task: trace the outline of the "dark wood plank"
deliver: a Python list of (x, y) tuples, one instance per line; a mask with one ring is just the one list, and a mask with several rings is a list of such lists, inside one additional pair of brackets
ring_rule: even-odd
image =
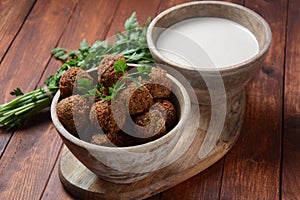
[(107, 35), (107, 39), (115, 35), (117, 31), (124, 31), (124, 23), (127, 18), (134, 12), (136, 12), (137, 17), (140, 24), (139, 23), (140, 27), (143, 24), (147, 23), (147, 21), (148, 17), (149, 17), (153, 18), (160, 3), (160, 0), (143, 1), (137, 0), (121, 0), (118, 9), (115, 14), (114, 20), (111, 26)]
[[(47, 130), (54, 128), (47, 126), (48, 120), (43, 122), (39, 121), (28, 131), (19, 131), (15, 133), (10, 142), (1, 159), (0, 167), (0, 199), (38, 199), (43, 191), (46, 183), (47, 183), (49, 174), (53, 168), (53, 164), (57, 158), (52, 155), (57, 155), (58, 149), (52, 148), (60, 145), (58, 136), (52, 131)], [(49, 117), (49, 113), (47, 112), (39, 115), (38, 117), (43, 118)], [(48, 140), (40, 140), (41, 135), (44, 138), (48, 138)], [(52, 139), (56, 137), (58, 139)]]
[[(0, 1), (0, 19), (1, 17), (0, 24), (0, 65), (2, 70), (4, 66), (1, 63), (3, 59), (5, 54), (8, 50), (14, 39), (18, 33), (24, 22), (35, 2), (35, 0), (25, 0), (18, 3), (16, 3), (13, 1)], [(11, 132), (0, 130), (0, 159), (6, 146), (11, 136)]]
[[(25, 23), (11, 47), (11, 48), (1, 64), (2, 74), (0, 81), (1, 83), (1, 101), (6, 101), (10, 100), (9, 91), (19, 85), (25, 92), (34, 89), (50, 57), (49, 50), (54, 47), (62, 33), (77, 3), (75, 0), (66, 0), (64, 5), (57, 1), (38, 1), (28, 17)], [(48, 131), (53, 128), (48, 126), (50, 118), (48, 112), (41, 112), (36, 117), (34, 126), (29, 131), (25, 129), (18, 131), (14, 134), (1, 158), (0, 169), (0, 199), (38, 199), (44, 189), (44, 185), (48, 180), (49, 173), (54, 166), (49, 163), (55, 163), (56, 157), (51, 155), (57, 155), (57, 149), (50, 147), (58, 145), (58, 139), (52, 141), (52, 137), (59, 137), (51, 131)], [(1, 133), (0, 138), (4, 138)], [(45, 140), (40, 140), (41, 136)], [(34, 124), (30, 123), (27, 127)]]
[(245, 0), (216, 0), (219, 1), (224, 1), (233, 3), (237, 4), (244, 5)]
[(54, 200), (52, 199), (59, 200), (70, 200), (74, 199), (73, 197), (64, 190), (63, 186), (60, 182), (58, 174), (58, 166), (59, 162), (56, 162), (56, 163), (48, 183), (47, 184), (46, 190), (45, 190), (41, 199), (44, 200)]
[[(14, 98), (9, 94), (11, 90), (15, 89), (16, 87), (20, 87), (25, 93), (34, 89), (50, 57), (49, 51), (54, 47), (62, 33), (70, 15), (75, 7), (76, 0), (68, 0), (66, 2), (68, 6), (61, 5), (58, 1), (37, 2), (33, 10), (29, 16), (11, 47), (10, 50), (3, 60), (1, 64), (0, 91), (1, 104), (9, 101)], [(5, 134), (0, 134), (0, 144), (1, 150), (2, 153), (11, 135)]]
[(219, 195), (219, 190), (221, 183), (222, 171), (223, 159), (222, 159), (204, 171), (197, 175), (180, 184), (177, 186), (166, 191), (161, 193), (161, 199), (191, 199), (189, 200), (198, 199), (218, 199)]
[(300, 32), (299, 28), (300, 12), (300, 2), (296, 0), (289, 0), (288, 17), (287, 33), (286, 56), (285, 85), (284, 123), (283, 144), (282, 183), (282, 199), (286, 200), (293, 199), (300, 199), (300, 144), (300, 75), (300, 70), (299, 66), (300, 60)]
[(35, 0), (27, 0), (19, 1), (17, 4), (15, 1), (10, 0), (6, 1), (0, 1), (0, 20), (1, 18), (0, 25), (0, 64), (2, 60), (5, 53), (9, 47), (15, 37), (22, 26), (27, 16), (35, 2)]
[(193, 0), (169, 0), (167, 1), (161, 0), (161, 3), (157, 12), (158, 15), (161, 11), (162, 12), (167, 9), (173, 6), (184, 3), (192, 1)]
[(280, 171), (281, 149), (282, 113), (283, 76), (286, 20), (287, 14), (287, 0), (280, 0), (275, 3), (261, 0), (246, 1), (245, 5), (262, 15), (269, 23), (273, 32), (273, 41), (269, 52), (262, 66), (262, 69), (253, 81), (247, 86), (247, 99), (246, 116), (241, 136), (236, 145), (226, 157), (225, 161), (221, 192), (221, 199), (279, 199), (280, 193)]
[(12, 132), (0, 129), (0, 160), (6, 147), (11, 137), (12, 133)]
[[(162, 11), (166, 10), (166, 9), (176, 5), (192, 1), (194, 0), (172, 0), (164, 1), (162, 0), (160, 7), (158, 11), (158, 13), (162, 12)], [(243, 4), (244, 2), (244, 0), (216, 0), (219, 1), (223, 1), (235, 3), (239, 4)]]
[[(92, 0), (88, 0), (85, 2), (80, 2), (76, 9), (74, 14), (60, 40), (57, 46), (62, 47), (68, 49), (78, 49), (81, 41), (85, 38), (90, 45), (97, 40), (104, 40), (109, 29), (118, 5), (120, 0), (104, 1), (106, 0), (97, 1), (97, 3)], [(44, 84), (44, 80), (49, 76), (53, 74), (58, 70), (62, 63), (52, 58), (49, 63), (43, 75), (39, 84), (41, 88)], [(51, 49), (49, 49), (49, 55)]]
[(55, 1), (38, 1), (33, 10), (28, 17), (22, 29), (12, 45), (11, 49), (1, 64), (2, 74), (0, 78), (1, 92), (0, 96), (1, 100), (1, 103), (7, 102), (13, 98), (8, 92), (10, 91), (18, 86), (26, 92), (34, 89), (45, 67), (51, 56), (49, 52), (54, 47), (62, 33), (77, 0), (70, 0), (66, 1), (67, 6)]

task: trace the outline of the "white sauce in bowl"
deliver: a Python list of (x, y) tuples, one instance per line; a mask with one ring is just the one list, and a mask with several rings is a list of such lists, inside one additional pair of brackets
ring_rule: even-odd
[(188, 67), (197, 67), (201, 68), (206, 67), (217, 67), (219, 68), (231, 66), (245, 61), (256, 55), (258, 53), (259, 49), (258, 41), (251, 31), (239, 24), (233, 21), (225, 19), (212, 17), (197, 17), (195, 18), (187, 19), (175, 24), (164, 30), (158, 38), (156, 43), (156, 47), (164, 57), (178, 64)]

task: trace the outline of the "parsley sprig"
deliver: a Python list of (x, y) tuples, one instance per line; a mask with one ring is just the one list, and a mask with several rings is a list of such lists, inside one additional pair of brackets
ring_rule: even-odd
[[(146, 81), (150, 79), (150, 75), (152, 68), (150, 65), (141, 65), (136, 68), (136, 72), (134, 72), (128, 73), (122, 76), (119, 81), (109, 88), (109, 94), (110, 95), (101, 97), (103, 99), (110, 100), (115, 99), (118, 93), (124, 89), (125, 89), (126, 85), (126, 80), (128, 80), (136, 83), (141, 90), (141, 81)], [(124, 72), (126, 71), (128, 67), (126, 63), (122, 60), (120, 60), (116, 62), (114, 66), (116, 71), (121, 68), (121, 69), (125, 70), (120, 72)]]
[[(90, 46), (85, 39), (80, 44), (80, 48), (77, 50), (69, 50), (59, 47), (56, 48), (51, 51), (53, 57), (64, 62), (57, 72), (46, 79), (45, 84), (48, 88), (47, 91), (44, 89), (38, 89), (25, 94), (18, 88), (11, 92), (11, 95), (17, 96), (17, 98), (5, 104), (0, 105), (0, 125), (8, 129), (15, 129), (21, 126), (25, 119), (45, 108), (50, 106), (51, 102), (50, 96), (55, 94), (59, 88), (59, 82), (62, 75), (71, 67), (80, 67), (85, 70), (97, 67), (106, 54), (122, 54), (129, 63), (150, 63), (154, 61), (147, 46), (146, 36), (147, 28), (150, 21), (149, 18), (148, 23), (140, 27), (134, 12), (126, 21), (124, 25), (125, 32), (118, 32), (115, 37), (115, 41), (111, 44), (107, 41), (96, 41)], [(122, 86), (118, 86), (116, 85), (111, 94), (113, 96)], [(95, 94), (97, 88), (89, 91), (94, 94)]]
[[(141, 66), (137, 66), (135, 71), (128, 73), (124, 74), (120, 79), (120, 80), (113, 85), (114, 86), (108, 88), (108, 95), (103, 94), (102, 91), (103, 87), (101, 85), (97, 84), (97, 85), (93, 87), (92, 85), (92, 81), (88, 79), (84, 78), (81, 78), (77, 79), (78, 87), (77, 89), (83, 93), (84, 93), (83, 97), (87, 98), (91, 96), (105, 100), (111, 100), (115, 99), (118, 93), (124, 89), (125, 89), (127, 80), (131, 81), (136, 83), (139, 89), (140, 88), (141, 90), (141, 82), (150, 80), (150, 75), (152, 68), (152, 66), (148, 65), (139, 65)], [(128, 66), (124, 60), (119, 60), (114, 64), (114, 68), (117, 73), (123, 73), (127, 71), (128, 67)]]
[(122, 60), (117, 61), (114, 65), (114, 68), (117, 73), (124, 73), (128, 68), (128, 67), (125, 61), (121, 59)]

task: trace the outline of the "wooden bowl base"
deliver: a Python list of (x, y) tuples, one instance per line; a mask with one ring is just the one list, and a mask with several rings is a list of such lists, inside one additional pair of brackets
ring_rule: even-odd
[(59, 176), (62, 183), (67, 191), (77, 198), (84, 199), (141, 199), (149, 197), (172, 187), (182, 182), (199, 173), (212, 165), (226, 154), (231, 148), (237, 139), (241, 129), (244, 117), (245, 95), (244, 90), (242, 93), (227, 102), (226, 115), (224, 125), (221, 134), (216, 143), (207, 155), (201, 158), (200, 148), (205, 140), (206, 134), (211, 127), (210, 118), (211, 120), (211, 106), (193, 105), (191, 119), (199, 115), (200, 108), (200, 121), (196, 128), (191, 124), (185, 131), (187, 136), (193, 131), (195, 132), (193, 141), (187, 151), (180, 158), (163, 168), (153, 172), (144, 179), (134, 183), (126, 184), (118, 184), (105, 181), (99, 178), (78, 161), (66, 147), (63, 148), (60, 160), (59, 169)]

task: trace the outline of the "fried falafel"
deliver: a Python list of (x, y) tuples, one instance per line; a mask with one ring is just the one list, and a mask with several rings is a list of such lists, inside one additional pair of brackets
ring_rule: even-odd
[(171, 88), (172, 84), (171, 80), (167, 77), (167, 75), (166, 71), (158, 67), (153, 67), (149, 76), (150, 76), (150, 79), (145, 85), (150, 92), (154, 99), (159, 98), (169, 98), (171, 93)]
[(177, 114), (176, 110), (174, 106), (170, 101), (163, 99), (157, 99), (154, 104), (151, 108), (152, 111), (152, 109), (160, 111), (165, 120), (166, 126), (168, 130), (171, 130), (177, 122)]
[(114, 65), (117, 61), (122, 60), (126, 63), (126, 62), (125, 58), (121, 55), (106, 55), (98, 67), (98, 83), (106, 88), (112, 87), (120, 78), (120, 77), (124, 75), (124, 73), (122, 72), (117, 72), (115, 69)]
[(139, 115), (134, 117), (134, 121), (136, 125), (134, 128), (135, 133), (135, 137), (141, 142), (143, 143), (151, 141), (156, 139), (166, 134), (166, 131), (165, 120), (160, 111), (156, 110), (151, 110), (153, 111), (143, 113)]
[(78, 132), (83, 130), (85, 129), (88, 122), (89, 105), (85, 99), (79, 95), (74, 95), (63, 99), (59, 102), (58, 103), (56, 108), (57, 116), (59, 120), (69, 132), (71, 132), (73, 135), (78, 136)]
[(78, 78), (83, 78), (93, 81), (93, 79), (87, 72), (82, 69), (78, 67), (71, 67), (61, 76), (60, 80), (59, 87), (61, 98), (65, 98), (70, 96), (73, 94), (79, 94), (81, 93), (77, 90), (78, 86), (78, 81), (77, 83)]
[[(99, 101), (94, 103), (91, 108), (89, 116), (89, 118), (92, 123), (95, 127), (100, 127), (106, 133), (115, 133), (119, 131), (122, 127), (124, 124), (126, 120), (126, 115), (122, 114), (126, 112), (113, 112), (111, 102), (106, 100), (101, 100)], [(122, 109), (121, 107), (120, 110)]]
[(129, 110), (129, 114), (132, 115), (140, 113), (142, 113), (149, 110), (149, 109), (153, 103), (153, 98), (148, 89), (143, 85), (138, 85), (137, 83), (133, 82), (132, 82), (123, 90), (118, 94), (115, 101), (120, 105), (122, 105), (126, 107), (124, 108)]

